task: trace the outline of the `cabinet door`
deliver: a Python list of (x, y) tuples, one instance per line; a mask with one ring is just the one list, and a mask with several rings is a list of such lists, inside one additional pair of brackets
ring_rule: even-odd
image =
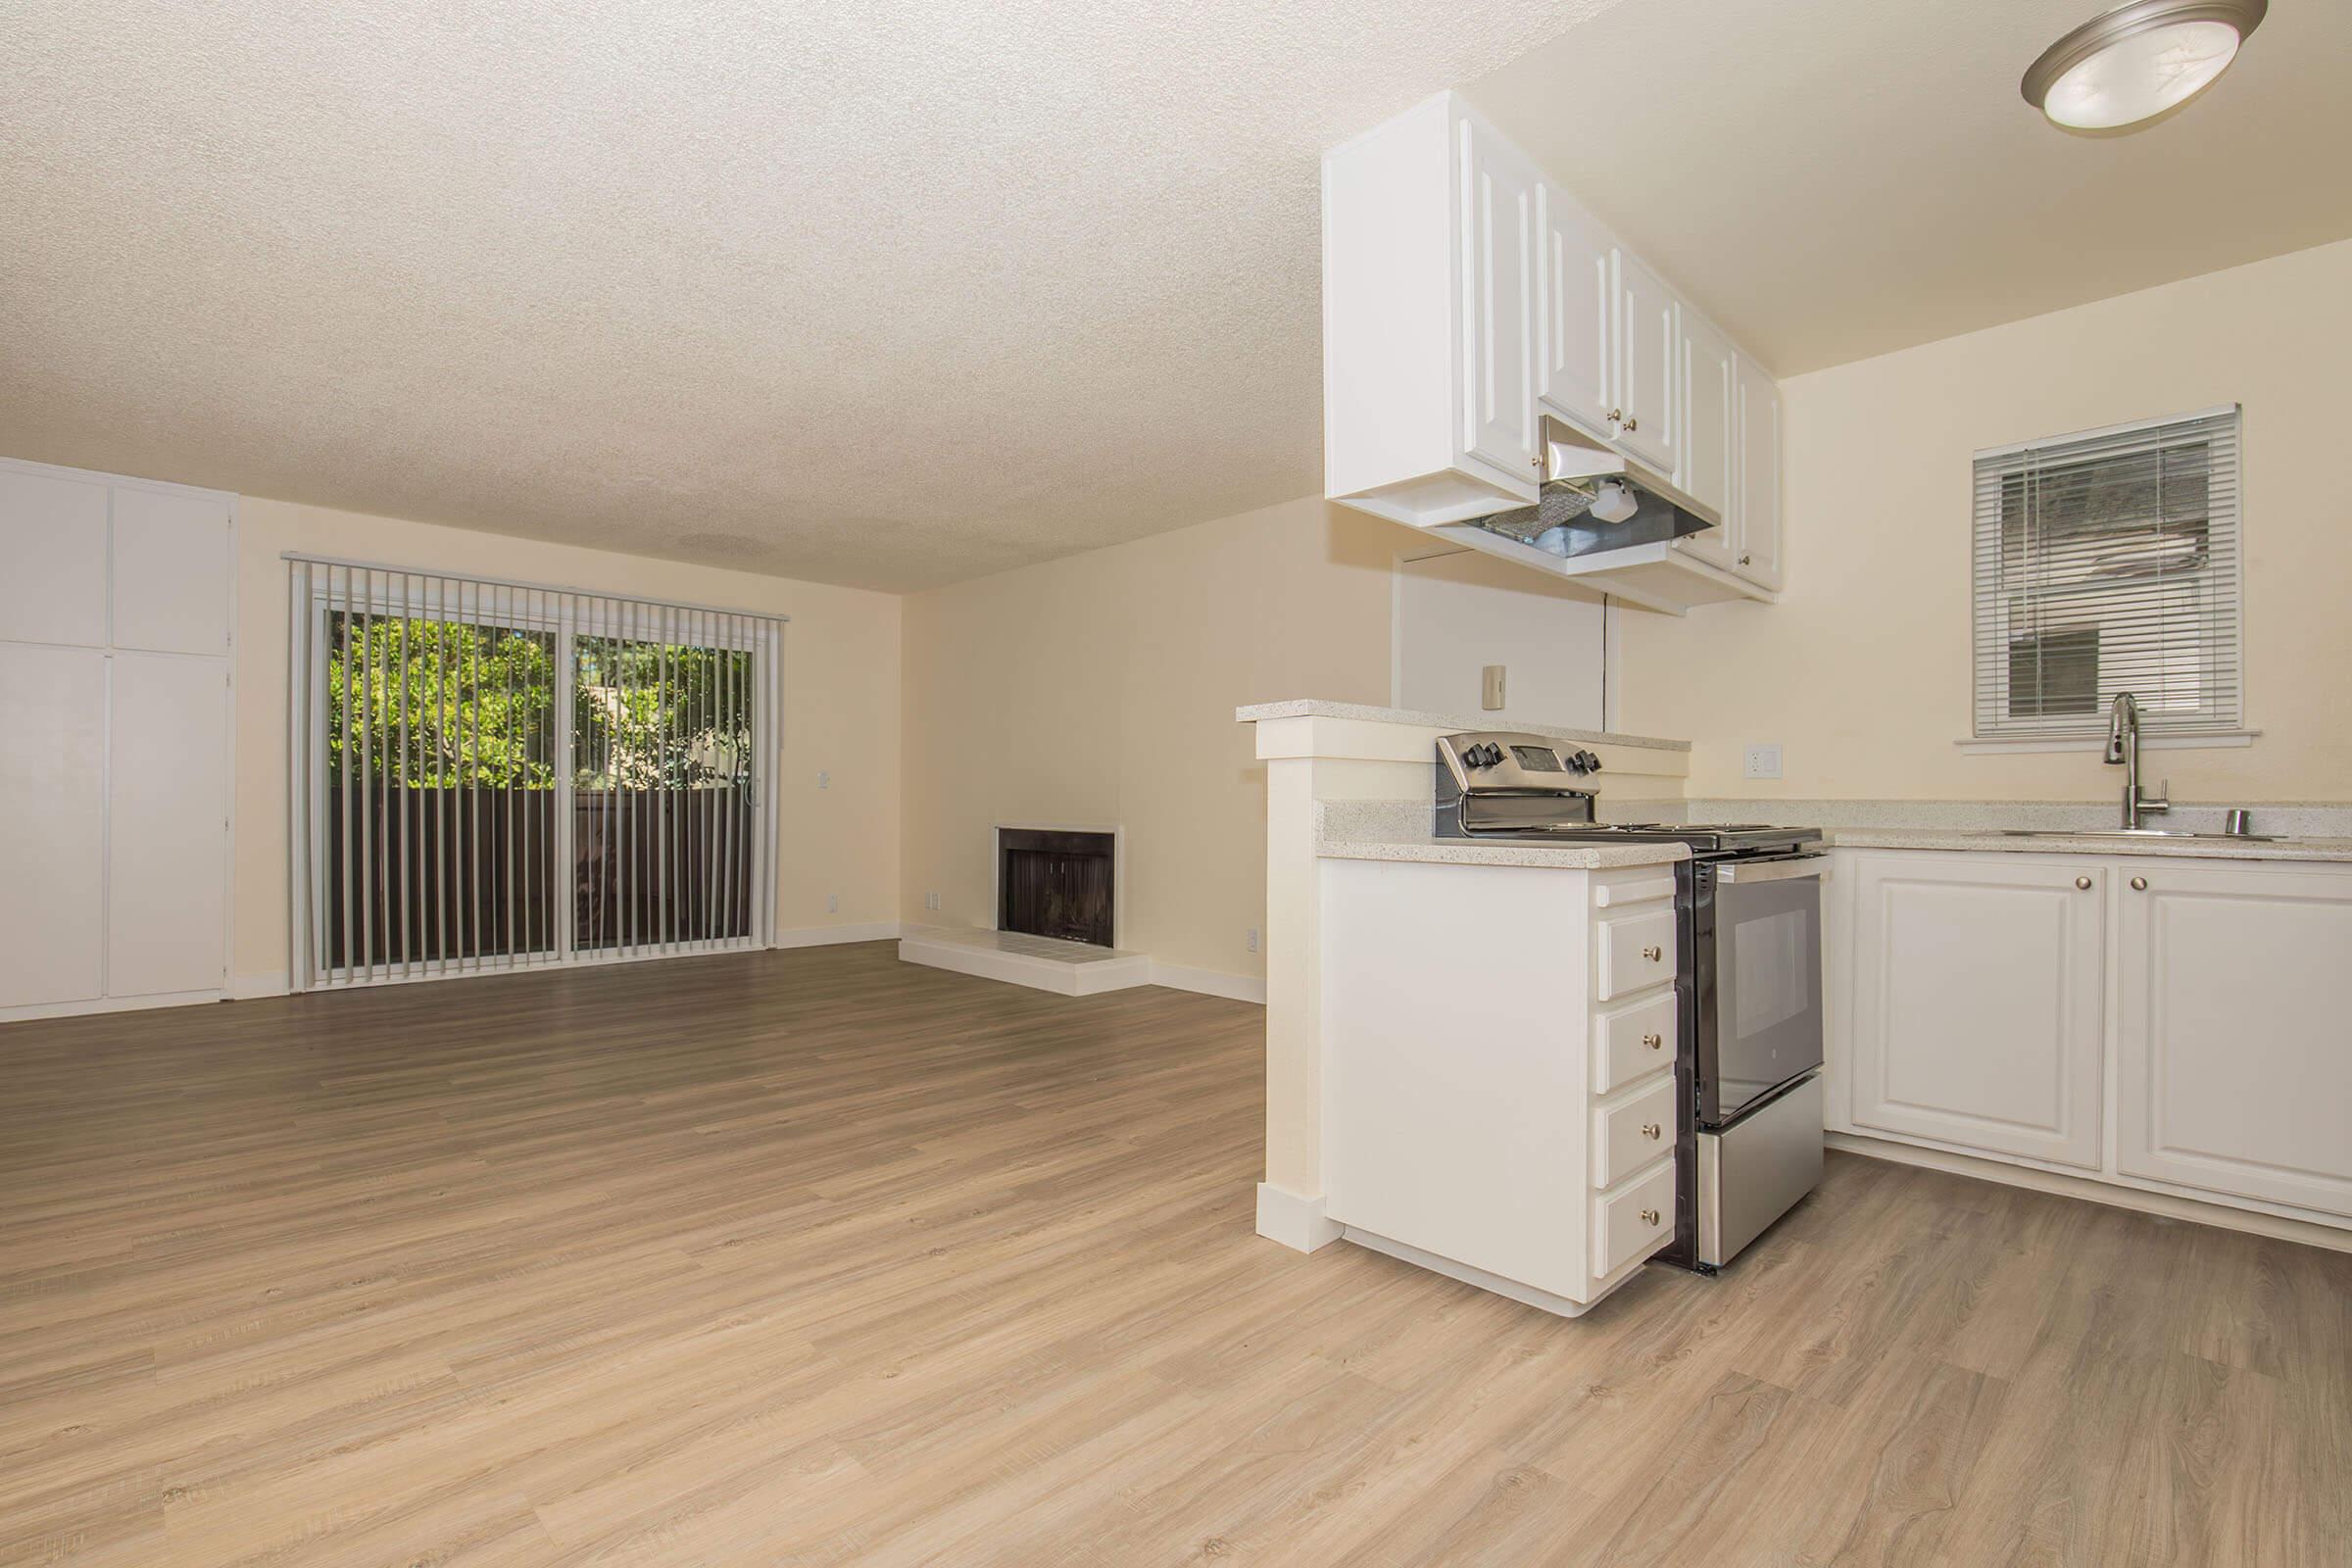
[(2023, 856), (1923, 853), (1856, 858), (1855, 1007), (1848, 1040), (1854, 1066), (1852, 1119), (1856, 1126), (2095, 1169), (2100, 1161), (2104, 869), (2094, 862), (2061, 863)]
[(1536, 364), (1538, 400), (1541, 412), (1547, 412), (1600, 435), (1608, 436), (1608, 367), (1612, 306), (1608, 240), (1564, 192), (1546, 182), (1538, 183), (1539, 345)]
[(108, 994), (122, 997), (218, 990), (223, 985), (226, 920), (225, 872), (229, 781), (226, 749), (227, 661), (120, 652), (114, 657), (110, 711)]
[(14, 641), (103, 647), (107, 644), (108, 491), (104, 483), (0, 467), (0, 636)]
[(114, 644), (117, 648), (220, 655), (229, 648), (231, 552), (228, 504), (221, 498), (122, 486), (114, 489), (113, 574)]
[(1783, 584), (1781, 417), (1777, 385), (1755, 363), (1738, 355), (1735, 362), (1737, 460), (1735, 466), (1737, 528), (1735, 569), (1761, 587), (1778, 590)]
[(2220, 866), (2170, 861), (2126, 867), (2120, 906), (2117, 1167), (2123, 1174), (2352, 1216), (2352, 873), (2263, 865)]
[(101, 650), (0, 643), (0, 1008), (87, 1001), (101, 996), (103, 983), (107, 659)]
[(1532, 165), (1482, 122), (1464, 117), (1457, 129), (1462, 215), (1463, 315), (1462, 389), (1463, 450), (1516, 476), (1533, 476), (1538, 451), (1534, 391), (1535, 217), (1537, 179)]
[(1723, 519), (1718, 526), (1677, 541), (1680, 550), (1718, 566), (1731, 567), (1736, 558), (1739, 521), (1733, 479), (1735, 449), (1735, 355), (1727, 340), (1705, 319), (1687, 310), (1681, 312), (1682, 459), (1676, 480), (1692, 499), (1714, 510)]
[(1612, 403), (1625, 416), (1618, 429), (1618, 445), (1666, 474), (1676, 471), (1679, 450), (1675, 428), (1675, 368), (1681, 354), (1677, 300), (1643, 265), (1619, 246), (1613, 250), (1618, 330), (1617, 380)]

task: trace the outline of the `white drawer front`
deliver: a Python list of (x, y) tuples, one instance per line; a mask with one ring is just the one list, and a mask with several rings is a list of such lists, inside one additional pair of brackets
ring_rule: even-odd
[(1606, 1001), (1675, 979), (1676, 968), (1675, 920), (1671, 907), (1642, 914), (1598, 920), (1598, 1000)]
[(1665, 1075), (1651, 1088), (1638, 1091), (1620, 1103), (1593, 1109), (1592, 1185), (1597, 1189), (1610, 1188), (1654, 1158), (1671, 1153), (1676, 1144), (1673, 1118), (1674, 1083), (1671, 1075)]
[(1674, 1226), (1674, 1163), (1668, 1157), (1616, 1192), (1593, 1198), (1593, 1273), (1603, 1279), (1629, 1262), (1657, 1250), (1671, 1239)]
[(1594, 1094), (1605, 1094), (1651, 1072), (1671, 1067), (1676, 1057), (1678, 1031), (1678, 997), (1671, 991), (1595, 1015)]

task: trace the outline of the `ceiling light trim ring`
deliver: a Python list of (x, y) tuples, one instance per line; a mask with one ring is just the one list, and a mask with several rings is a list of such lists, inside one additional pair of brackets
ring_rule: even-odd
[(2234, 28), (2241, 45), (2267, 15), (2267, 0), (2134, 0), (2084, 22), (2046, 49), (2026, 72), (2020, 85), (2022, 96), (2038, 111), (2046, 111), (2047, 93), (2066, 74), (2084, 61), (2128, 39), (2163, 26), (2191, 22), (2217, 22)]

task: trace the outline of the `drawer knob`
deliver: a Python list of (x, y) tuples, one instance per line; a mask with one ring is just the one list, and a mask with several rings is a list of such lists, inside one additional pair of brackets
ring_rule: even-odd
[(1642, 1126), (1641, 1130), (1643, 1137), (1653, 1140), (1660, 1138), (1662, 1129), (1660, 1125), (1655, 1123), (1648, 1123)]
[(1663, 1043), (1662, 1036), (1656, 1033), (1647, 1033), (1642, 1038), (1643, 1044), (1650, 1050), (1655, 1051), (1662, 1050)]
[(2087, 891), (2092, 887), (2092, 879), (2085, 874), (2075, 878), (2075, 884), (2078, 889)]
[(1640, 1219), (1644, 1225), (1655, 1226), (1659, 1221), (1659, 1211), (1653, 1208), (1644, 1208), (1640, 1211)]
[(1653, 962), (1662, 959), (1662, 948), (1657, 946), (1648, 946), (1642, 950), (1642, 957)]
[(2146, 891), (2148, 886), (2146, 879), (2140, 876), (2135, 876), (2131, 879), (2130, 886), (2134, 891)]

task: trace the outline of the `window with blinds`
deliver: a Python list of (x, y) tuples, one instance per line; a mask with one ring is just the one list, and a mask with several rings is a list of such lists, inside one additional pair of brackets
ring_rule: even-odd
[(2134, 694), (2148, 733), (2190, 734), (2235, 732), (2242, 723), (2239, 560), (2239, 410), (2233, 406), (2183, 416), (2070, 435), (1976, 455), (1974, 493), (1974, 730), (1979, 740), (2103, 738), (2111, 702), (2122, 691)]

